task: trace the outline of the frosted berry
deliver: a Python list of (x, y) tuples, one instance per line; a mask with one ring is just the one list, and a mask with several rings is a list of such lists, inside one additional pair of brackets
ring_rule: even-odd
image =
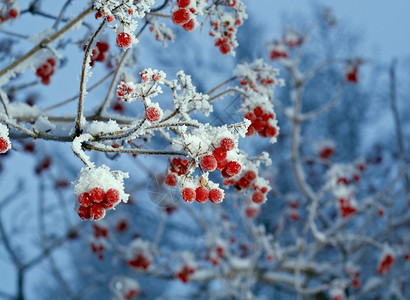
[(161, 116), (161, 112), (159, 108), (152, 106), (146, 109), (145, 115), (148, 121), (153, 122), (157, 122), (160, 120)]
[(222, 202), (223, 198), (223, 194), (221, 190), (222, 189), (216, 188), (215, 189), (211, 189), (209, 192), (209, 197), (210, 201), (214, 203), (218, 203)]
[(253, 170), (249, 170), (245, 172), (243, 176), (244, 176), (244, 177), (247, 181), (251, 182), (256, 179), (256, 174)]
[(206, 188), (201, 186), (197, 188), (195, 192), (196, 196), (196, 200), (201, 203), (204, 203), (208, 198), (209, 194), (209, 190)]
[(265, 195), (261, 192), (257, 191), (253, 193), (252, 197), (252, 201), (259, 204), (263, 203), (265, 200)]
[(104, 190), (100, 188), (96, 187), (92, 189), (89, 194), (92, 201), (98, 203), (104, 200), (105, 194)]
[(77, 212), (79, 216), (82, 220), (87, 220), (91, 218), (90, 211), (88, 207), (80, 206), (77, 211)]
[(8, 15), (11, 19), (15, 19), (17, 18), (19, 14), (17, 10), (13, 8), (11, 8), (8, 13)]
[(215, 150), (214, 148), (213, 155), (217, 161), (217, 162), (221, 162), (226, 160), (227, 154), (227, 153), (224, 149), (220, 148), (216, 148)]
[(196, 194), (194, 189), (192, 188), (184, 188), (181, 193), (182, 199), (187, 202), (190, 203), (191, 203), (195, 200)]
[(190, 18), (190, 14), (189, 14), (188, 10), (181, 8), (173, 13), (172, 16), (172, 21), (177, 25), (182, 25), (188, 22)]
[(210, 172), (214, 171), (217, 167), (217, 161), (214, 155), (207, 155), (203, 157), (201, 161), (201, 165), (206, 171), (210, 171)]
[(187, 8), (185, 7), (189, 6), (190, 2), (190, 0), (177, 0), (177, 3), (180, 8)]
[(251, 182), (249, 181), (244, 177), (243, 177), (239, 180), (238, 184), (241, 189), (247, 189), (251, 186)]
[(109, 189), (106, 194), (105, 197), (105, 201), (110, 204), (114, 204), (118, 202), (119, 200), (119, 194), (118, 190), (114, 189)]
[(222, 43), (221, 45), (220, 43), (219, 49), (221, 53), (225, 55), (231, 52), (231, 46), (227, 43)]
[(275, 137), (277, 135), (277, 131), (276, 127), (270, 126), (268, 126), (265, 130), (265, 135), (268, 137)]
[(102, 219), (105, 215), (105, 210), (103, 206), (99, 204), (93, 204), (89, 209), (90, 215), (94, 220), (98, 220)]
[(164, 181), (167, 186), (174, 187), (177, 185), (177, 180), (178, 182), (177, 176), (173, 174), (167, 174), (167, 176), (166, 176)]
[(229, 161), (231, 162), (228, 162), (224, 169), (228, 175), (233, 176), (239, 174), (241, 170), (241, 166), (238, 162), (234, 161)]
[(114, 19), (115, 19), (113, 15), (108, 15), (106, 18), (106, 20), (108, 23), (114, 21)]
[(182, 27), (184, 30), (189, 32), (195, 29), (195, 23), (194, 19), (190, 19), (187, 23), (183, 24)]
[(4, 153), (7, 152), (7, 151), (9, 147), (9, 143), (5, 138), (1, 137), (0, 138), (0, 153)]
[(78, 201), (81, 206), (88, 207), (92, 204), (92, 201), (88, 193), (83, 193), (79, 195), (78, 200)]
[(234, 149), (235, 145), (234, 141), (230, 138), (223, 138), (221, 141), (221, 143), (220, 148), (221, 148), (226, 151), (230, 151), (230, 150)]
[(117, 36), (116, 41), (117, 45), (122, 48), (128, 48), (131, 46), (132, 42), (132, 38), (130, 34), (124, 32), (120, 32)]
[(263, 107), (258, 106), (254, 108), (254, 113), (256, 117), (260, 117), (262, 116), (264, 112), (262, 108)]
[(103, 16), (103, 15), (99, 10), (95, 15), (95, 19), (98, 20), (102, 18)]

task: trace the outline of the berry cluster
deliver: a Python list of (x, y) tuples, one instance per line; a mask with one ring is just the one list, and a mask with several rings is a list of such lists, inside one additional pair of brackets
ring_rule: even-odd
[(164, 23), (157, 24), (154, 20), (151, 20), (152, 24), (149, 28), (149, 30), (154, 36), (156, 40), (161, 41), (164, 47), (167, 47), (167, 42), (165, 41), (174, 41), (175, 36), (174, 35), (171, 29), (166, 27)]
[(189, 281), (189, 277), (193, 274), (195, 273), (195, 269), (192, 267), (188, 265), (184, 265), (177, 273), (177, 278), (178, 278), (184, 283), (188, 283)]
[(195, 29), (197, 25), (197, 23), (195, 17), (196, 10), (193, 6), (195, 1), (187, 0), (177, 0), (177, 4), (178, 6), (176, 10), (172, 13), (172, 20), (174, 24), (178, 26), (182, 26), (183, 29), (187, 31), (191, 31)]
[(294, 48), (302, 45), (303, 41), (303, 36), (297, 31), (293, 28), (287, 28), (284, 35), (283, 40), (286, 45), (291, 48)]
[(109, 285), (114, 287), (113, 292), (114, 292), (116, 297), (112, 298), (114, 299), (129, 300), (135, 299), (139, 294), (140, 296), (140, 288), (138, 282), (131, 278), (123, 276), (119, 277), (116, 277)]
[(41, 78), (41, 82), (46, 85), (48, 85), (50, 82), (50, 77), (54, 74), (56, 62), (54, 58), (49, 58), (39, 66), (36, 70), (36, 75)]
[(5, 22), (9, 20), (10, 19), (14, 19), (18, 18), (20, 11), (19, 13), (19, 8), (16, 1), (13, 3), (12, 4), (10, 0), (8, 0), (7, 3), (0, 7), (0, 24)]
[(275, 114), (273, 113), (265, 112), (261, 106), (256, 106), (253, 110), (246, 113), (244, 117), (251, 121), (251, 125), (248, 127), (247, 136), (252, 136), (256, 134), (256, 132), (262, 137), (275, 138), (278, 134), (278, 128), (276, 124), (277, 122), (275, 118)]
[[(106, 53), (109, 49), (109, 44), (105, 42), (97, 42), (95, 47), (92, 51), (90, 66), (93, 66), (95, 61), (104, 62), (106, 59)], [(84, 47), (84, 51), (86, 48), (86, 44)]]
[(191, 203), (195, 200), (200, 203), (204, 203), (205, 202), (209, 199), (212, 203), (221, 203), (224, 197), (224, 193), (222, 189), (218, 188), (214, 188), (210, 189), (204, 186), (200, 186), (195, 188), (193, 187), (184, 187), (181, 192), (181, 196), (183, 200), (189, 203)]
[(220, 52), (225, 55), (231, 53), (233, 49), (238, 45), (235, 40), (237, 29), (236, 27), (241, 25), (243, 23), (238, 19), (234, 20), (233, 18), (226, 17), (222, 20), (218, 20), (211, 22), (212, 28), (210, 32), (210, 35), (215, 37), (215, 46), (218, 47)]
[(338, 200), (338, 204), (339, 210), (341, 214), (342, 218), (347, 218), (357, 213), (357, 209), (354, 201), (353, 201), (348, 198), (339, 198)]
[(130, 267), (143, 270), (147, 271), (152, 262), (152, 256), (151, 256), (148, 242), (144, 241), (140, 239), (136, 239), (131, 243), (130, 247), (130, 251), (128, 257), (127, 263)]
[(224, 257), (225, 253), (225, 249), (223, 244), (222, 243), (220, 244), (215, 246), (208, 250), (206, 257), (206, 261), (207, 260), (211, 262), (213, 266), (215, 266), (219, 265), (221, 259)]
[(379, 264), (377, 270), (378, 274), (382, 275), (388, 273), (390, 270), (395, 261), (395, 258), (392, 252), (390, 251), (384, 251), (381, 256), (381, 259), (379, 259)]
[(100, 220), (105, 216), (106, 210), (109, 210), (115, 207), (120, 201), (119, 194), (118, 190), (114, 189), (109, 189), (105, 192), (102, 188), (98, 187), (93, 187), (89, 192), (85, 192), (81, 193), (78, 197), (78, 202), (80, 206), (77, 211), (80, 218), (84, 220), (92, 219), (95, 220)]
[(108, 238), (109, 232), (108, 228), (104, 223), (100, 223), (103, 221), (96, 223), (93, 224), (93, 234), (95, 238)]
[(93, 253), (97, 256), (99, 260), (103, 260), (104, 258), (104, 254), (105, 246), (103, 242), (99, 240), (95, 239), (94, 239), (90, 241), (90, 245), (92, 253)]
[(127, 101), (128, 97), (130, 97), (134, 91), (134, 89), (133, 85), (123, 80), (122, 79), (117, 87), (117, 92), (118, 100), (121, 101)]
[(270, 46), (268, 50), (269, 52), (269, 56), (270, 60), (283, 59), (285, 59), (289, 57), (289, 54), (287, 49), (283, 42), (279, 41), (274, 41), (273, 45)]
[(11, 143), (8, 134), (9, 136), (9, 131), (7, 126), (2, 124), (0, 124), (0, 154), (6, 153), (11, 147)]

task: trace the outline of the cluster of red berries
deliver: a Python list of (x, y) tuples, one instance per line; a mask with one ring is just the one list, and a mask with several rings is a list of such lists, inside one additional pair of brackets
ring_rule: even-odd
[(285, 32), (283, 39), (284, 42), (288, 47), (293, 48), (297, 47), (302, 45), (303, 41), (303, 38), (301, 34), (294, 29), (290, 28), (288, 28)]
[(225, 249), (221, 246), (219, 245), (214, 248), (210, 250), (208, 250), (208, 252), (205, 258), (212, 263), (213, 266), (215, 266), (219, 265), (220, 260), (224, 257), (225, 251)]
[(95, 223), (93, 225), (93, 234), (95, 238), (108, 238), (109, 232), (108, 228), (107, 226)]
[(148, 258), (142, 253), (137, 253), (133, 258), (128, 260), (128, 266), (141, 269), (145, 271), (148, 269), (151, 264), (151, 260)]
[(172, 20), (174, 24), (178, 26), (182, 26), (183, 29), (187, 31), (191, 31), (195, 29), (196, 25), (195, 18), (194, 20), (193, 16), (196, 12), (194, 8), (189, 8), (190, 4), (191, 4), (191, 0), (177, 0), (177, 4), (179, 9), (177, 10), (172, 13)]
[(261, 204), (265, 202), (266, 198), (266, 193), (268, 192), (268, 188), (266, 187), (260, 187), (254, 183), (257, 178), (257, 177), (256, 173), (252, 170), (247, 170), (249, 171), (244, 172), (240, 178), (236, 180), (232, 179), (224, 180), (223, 184), (226, 185), (232, 185), (238, 190), (246, 189), (250, 189), (252, 187), (253, 192), (252, 196), (252, 200), (254, 203)]
[(177, 277), (184, 283), (188, 283), (189, 281), (189, 277), (193, 274), (195, 273), (195, 269), (189, 266), (186, 265), (181, 268), (181, 270), (177, 273)]
[(161, 78), (161, 74), (158, 72), (153, 72), (151, 76), (149, 76), (149, 72), (147, 71), (143, 71), (139, 73), (141, 78), (144, 82), (147, 82), (151, 80), (155, 82), (159, 81)]
[(339, 210), (341, 214), (342, 218), (347, 218), (357, 213), (357, 210), (355, 206), (353, 206), (350, 200), (346, 198), (339, 198), (338, 201), (339, 206)]
[(14, 7), (12, 7), (8, 10), (6, 10), (4, 15), (0, 15), (0, 23), (3, 23), (9, 20), (10, 19), (14, 19), (18, 18), (19, 14), (19, 10)]
[(384, 255), (380, 262), (377, 270), (378, 274), (382, 275), (388, 273), (390, 270), (395, 261), (395, 260), (394, 256), (390, 253), (388, 253)]
[[(93, 66), (95, 61), (104, 62), (106, 59), (106, 53), (109, 49), (109, 44), (105, 42), (98, 42), (97, 41), (96, 46), (92, 51), (91, 59), (90, 62), (90, 66)], [(87, 46), (85, 44), (84, 49), (85, 50)]]
[(272, 78), (257, 78), (257, 82), (256, 83), (250, 80), (246, 78), (244, 78), (240, 81), (240, 85), (243, 86), (244, 86), (245, 91), (246, 91), (250, 88), (257, 93), (259, 93), (258, 86), (255, 84), (258, 83), (264, 86), (268, 86), (274, 84), (275, 82), (276, 81)]
[(248, 127), (247, 136), (252, 136), (257, 133), (262, 137), (270, 137), (268, 138), (276, 137), (278, 133), (278, 128), (270, 123), (270, 120), (275, 120), (275, 114), (271, 113), (265, 112), (261, 106), (256, 106), (253, 110), (246, 113), (244, 117), (251, 121), (251, 125)]
[(286, 48), (283, 44), (280, 44), (275, 46), (271, 49), (270, 54), (269, 56), (270, 60), (274, 60), (284, 58), (284, 59), (288, 58), (289, 54)]
[(235, 25), (238, 26), (242, 24), (242, 23), (239, 19), (235, 20), (235, 24), (231, 24), (228, 20), (222, 23), (218, 21), (211, 22), (212, 28), (210, 32), (210, 36), (216, 36), (219, 31), (218, 36), (215, 41), (215, 46), (218, 47), (220, 52), (225, 55), (231, 52), (235, 45), (234, 41), (236, 30)]
[[(105, 18), (107, 22), (108, 23), (109, 23), (115, 20), (115, 17), (112, 15), (106, 15)], [(101, 11), (97, 11), (97, 13), (95, 15), (95, 19), (97, 20), (101, 19), (104, 15)], [(132, 9), (130, 9), (131, 13), (128, 14), (132, 14), (133, 10), (132, 12)]]
[(109, 210), (115, 207), (120, 201), (119, 194), (118, 190), (114, 189), (110, 189), (106, 192), (101, 188), (95, 187), (88, 192), (85, 192), (79, 195), (78, 200), (80, 206), (77, 211), (80, 218), (84, 220), (92, 219), (95, 220), (100, 220), (105, 216), (106, 210)]
[(155, 27), (152, 25), (149, 27), (149, 31), (153, 33), (155, 37), (156, 40), (165, 39), (172, 41), (173, 38), (172, 37), (170, 34), (161, 30), (157, 27)]
[(134, 92), (134, 89), (124, 81), (122, 80), (118, 86), (117, 89), (117, 95), (120, 99), (121, 101), (123, 98), (124, 102), (130, 94)]
[(181, 192), (181, 196), (183, 200), (189, 203), (191, 203), (195, 200), (200, 203), (204, 203), (205, 202), (209, 199), (210, 201), (214, 203), (218, 203), (222, 202), (224, 195), (223, 191), (219, 188), (215, 188), (209, 189), (204, 186), (200, 186), (196, 188), (188, 187), (183, 188)]
[(133, 38), (129, 33), (123, 32), (121, 32), (117, 34), (116, 43), (118, 46), (124, 49), (127, 49), (131, 47)]
[(48, 58), (45, 62), (38, 67), (36, 71), (36, 75), (41, 78), (41, 82), (46, 85), (48, 85), (50, 82), (50, 77), (54, 74), (56, 62), (54, 58)]
[(105, 248), (104, 243), (98, 240), (93, 240), (90, 242), (91, 250), (96, 256), (97, 256), (99, 260), (103, 260), (104, 258), (104, 252)]

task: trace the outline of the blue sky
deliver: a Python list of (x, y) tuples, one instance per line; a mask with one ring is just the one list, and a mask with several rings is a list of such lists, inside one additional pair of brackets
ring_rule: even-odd
[(389, 60), (393, 57), (401, 57), (408, 56), (410, 51), (409, 33), (410, 23), (409, 13), (410, 11), (410, 1), (406, 0), (392, 0), (388, 1), (376, 0), (317, 0), (313, 1), (303, 0), (261, 0), (257, 1), (246, 1), (249, 11), (256, 14), (261, 22), (268, 23), (272, 29), (272, 38), (278, 35), (282, 27), (282, 17), (285, 13), (290, 15), (312, 13), (312, 6), (324, 6), (332, 8), (333, 12), (338, 19), (345, 24), (348, 24), (349, 29), (363, 33), (364, 43), (367, 52), (373, 53), (385, 60)]

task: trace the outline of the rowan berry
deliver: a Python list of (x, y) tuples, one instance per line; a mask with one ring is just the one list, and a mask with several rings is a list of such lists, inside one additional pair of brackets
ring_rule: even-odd
[(192, 188), (184, 188), (181, 193), (182, 199), (187, 202), (190, 203), (191, 203), (195, 200), (196, 194), (194, 189)]
[(201, 160), (201, 165), (205, 170), (210, 172), (214, 171), (217, 167), (217, 161), (214, 155), (205, 155)]
[(207, 188), (200, 186), (195, 191), (196, 197), (195, 199), (200, 203), (204, 203), (208, 198), (209, 194), (209, 190)]

